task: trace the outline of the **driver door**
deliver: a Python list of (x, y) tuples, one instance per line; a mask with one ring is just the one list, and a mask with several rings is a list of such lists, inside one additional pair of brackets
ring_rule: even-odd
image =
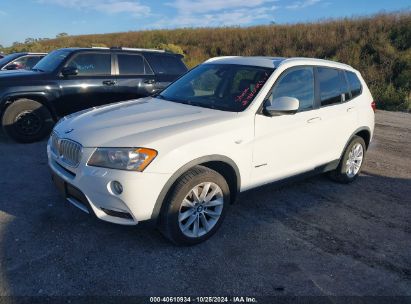
[(72, 56), (65, 67), (73, 67), (77, 69), (78, 73), (74, 75), (60, 77), (59, 85), (61, 92), (61, 97), (59, 100), (59, 107), (63, 115), (95, 106), (98, 106), (118, 101), (118, 94), (115, 89), (116, 83), (112, 70), (112, 53), (108, 52), (81, 52)]
[(275, 103), (276, 98), (283, 97), (293, 97), (299, 99), (299, 108), (296, 114), (287, 114), (276, 116), (269, 116), (262, 113), (255, 114), (255, 140), (254, 145), (252, 179), (256, 186), (278, 180), (307, 171), (314, 169), (320, 162), (319, 158), (321, 147), (321, 129), (322, 125), (318, 110), (315, 105), (314, 75), (314, 71), (312, 67), (302, 67), (294, 67), (284, 72), (275, 83), (268, 98), (268, 102)]

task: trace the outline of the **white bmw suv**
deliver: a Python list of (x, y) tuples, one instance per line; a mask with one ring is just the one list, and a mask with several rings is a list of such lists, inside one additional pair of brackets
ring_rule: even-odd
[(194, 244), (206, 240), (219, 228), (230, 204), (234, 203), (238, 193), (265, 184), (309, 172), (328, 172), (333, 179), (345, 183), (353, 181), (358, 175), (373, 134), (375, 104), (368, 88), (358, 71), (347, 65), (323, 60), (301, 58), (239, 57), (221, 57), (211, 59), (191, 70), (156, 96), (94, 108), (65, 117), (55, 126), (47, 147), (49, 162), (55, 183), (70, 203), (102, 220), (118, 224), (131, 225), (150, 220), (156, 223), (165, 236), (177, 244)]

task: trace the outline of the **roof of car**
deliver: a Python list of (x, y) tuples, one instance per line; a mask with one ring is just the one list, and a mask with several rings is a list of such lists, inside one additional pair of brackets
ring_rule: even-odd
[(21, 56), (30, 55), (47, 55), (47, 53), (37, 52), (19, 52), (15, 53), (8, 54), (10, 55), (17, 55)]
[(67, 48), (59, 49), (61, 50), (82, 51), (105, 51), (109, 50), (114, 51), (127, 51), (142, 52), (161, 53), (175, 55), (179, 55), (174, 53), (159, 49), (155, 49), (137, 48), (117, 47), (110, 47), (112, 48), (106, 47), (71, 47)]
[(215, 57), (208, 60), (204, 63), (229, 64), (248, 65), (266, 67), (273, 68), (277, 68), (281, 65), (286, 64), (309, 65), (328, 66), (345, 69), (354, 70), (351, 66), (333, 61), (312, 58), (294, 57), (289, 58), (279, 57), (252, 56), (251, 56), (226, 56), (222, 57)]

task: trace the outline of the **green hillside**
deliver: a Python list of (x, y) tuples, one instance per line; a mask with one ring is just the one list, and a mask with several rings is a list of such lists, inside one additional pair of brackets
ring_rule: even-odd
[(16, 43), (11, 47), (2, 50), (6, 52), (23, 51), (50, 51), (57, 48), (73, 46), (87, 47), (92, 46), (120, 46), (150, 48), (163, 48), (184, 54), (186, 63), (190, 68), (210, 57), (228, 55), (246, 55), (295, 56), (314, 57), (334, 60), (349, 64), (360, 70), (370, 87), (380, 109), (409, 111), (411, 107), (410, 103), (411, 93), (411, 11), (399, 14), (385, 14), (364, 18), (334, 20), (303, 24), (258, 26), (245, 28), (235, 27), (164, 30), (157, 30), (94, 35), (66, 36), (48, 40), (27, 39), (25, 44)]

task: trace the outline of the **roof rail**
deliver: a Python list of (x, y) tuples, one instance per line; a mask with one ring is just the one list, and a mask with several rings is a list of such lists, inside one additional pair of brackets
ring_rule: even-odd
[(108, 47), (104, 47), (92, 46), (93, 49), (110, 49)]
[(163, 50), (155, 49), (139, 48), (120, 47), (112, 47), (109, 49), (114, 49), (130, 51), (141, 51), (158, 52), (164, 53), (167, 51)]

